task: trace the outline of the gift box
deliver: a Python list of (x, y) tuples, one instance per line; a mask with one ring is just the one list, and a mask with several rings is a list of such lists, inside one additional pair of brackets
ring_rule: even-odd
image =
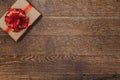
[(4, 30), (8, 35), (16, 41), (20, 40), (19, 39), (26, 31), (37, 19), (41, 14), (26, 0), (17, 0), (12, 6), (12, 7), (7, 10), (9, 11), (5, 11), (7, 12), (0, 18), (0, 28)]

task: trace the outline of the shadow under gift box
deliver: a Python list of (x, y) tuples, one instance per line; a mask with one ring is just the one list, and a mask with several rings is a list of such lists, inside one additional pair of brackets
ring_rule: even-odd
[[(27, 10), (26, 16), (30, 17), (29, 18), (29, 26), (30, 26), (38, 19), (41, 14), (42, 13), (40, 13), (33, 7), (32, 6), (28, 12)], [(30, 3), (26, 0), (17, 0), (12, 6), (11, 8), (19, 8), (23, 9), (23, 10), (27, 8), (27, 7)], [(11, 35), (9, 36), (17, 42), (21, 36), (25, 33), (28, 28), (24, 28), (26, 29), (23, 29), (19, 32), (14, 32), (10, 30), (8, 34), (9, 35)], [(4, 30), (5, 32), (7, 28), (8, 30), (8, 26), (6, 25), (5, 18), (7, 12), (1, 17), (0, 22), (0, 28)]]

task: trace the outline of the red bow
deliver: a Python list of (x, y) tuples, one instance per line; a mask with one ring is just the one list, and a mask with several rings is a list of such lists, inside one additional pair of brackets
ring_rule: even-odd
[(28, 27), (29, 17), (26, 16), (26, 14), (31, 7), (30, 3), (29, 6), (28, 4), (24, 10), (23, 10), (19, 8), (14, 8), (12, 9), (10, 8), (7, 13), (5, 17), (5, 21), (8, 27), (6, 30), (7, 34), (11, 29), (13, 32), (18, 32), (22, 30), (23, 29), (27, 28)]

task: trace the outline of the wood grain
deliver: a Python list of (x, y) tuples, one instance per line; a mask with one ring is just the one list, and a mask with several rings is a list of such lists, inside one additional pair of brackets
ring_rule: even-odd
[[(43, 17), (37, 21), (23, 38), (17, 44), (4, 32), (0, 29), (0, 80), (120, 80), (120, 0), (28, 0), (36, 9), (42, 13)], [(6, 11), (6, 10), (17, 0), (0, 0), (0, 18)]]
[(63, 77), (67, 75), (60, 75), (62, 76), (56, 75), (54, 77), (49, 74), (45, 75), (47, 74), (38, 74), (36, 75), (15, 75), (13, 78), (13, 75), (7, 75), (7, 77), (3, 75), (0, 76), (3, 80), (9, 80), (7, 79), (18, 80), (46, 80), (50, 79), (55, 80), (119, 80), (120, 79), (120, 75), (112, 74), (107, 75), (105, 74), (98, 75), (96, 74), (87, 75), (83, 74), (84, 75), (79, 74), (79, 77), (74, 76), (74, 74), (72, 77), (72, 75), (65, 77)]
[(120, 55), (120, 44), (119, 39), (120, 41), (120, 36), (25, 36), (23, 40), (17, 44), (13, 41), (12, 40), (10, 37), (6, 36), (2, 35), (4, 36), (0, 36), (0, 42), (1, 40), (0, 46), (1, 54), (6, 54), (6, 55), (10, 53), (17, 54), (48, 54), (71, 54), (88, 55)]
[[(98, 17), (120, 17), (120, 1), (118, 0), (38, 0), (32, 1), (34, 0), (27, 0), (30, 2), (40, 11), (41, 11), (44, 16), (65, 16), (63, 17), (67, 16), (71, 16), (75, 17), (73, 16), (85, 17), (86, 15), (86, 17), (90, 16), (91, 18), (91, 16)], [(10, 5), (13, 5), (11, 4), (17, 0), (7, 1), (9, 0), (3, 0), (0, 2), (1, 6), (0, 9), (2, 13), (0, 13), (2, 16), (3, 12), (5, 12), (6, 11), (9, 6), (10, 8)], [(3, 5), (5, 6), (2, 6)]]
[[(19, 72), (24, 74), (30, 72), (31, 74), (35, 72), (38, 73), (52, 73), (57, 74), (72, 73), (76, 73), (74, 74), (80, 73), (78, 74), (83, 73), (112, 73), (114, 72), (119, 73), (120, 70), (119, 69), (120, 65), (118, 64), (120, 63), (119, 56), (88, 56), (72, 55), (26, 55), (28, 56), (22, 55), (15, 55), (17, 56), (11, 55), (8, 56), (2, 55), (0, 59), (0, 65), (1, 67), (0, 71), (3, 72), (7, 72), (13, 74), (11, 73)], [(113, 64), (110, 66), (108, 65)], [(117, 61), (116, 62), (116, 63), (113, 62)], [(115, 70), (118, 69), (117, 71)], [(94, 65), (95, 64), (97, 65)], [(93, 69), (95, 70), (92, 70)]]
[[(46, 55), (42, 54), (44, 55), (10, 55), (8, 56), (4, 55), (0, 56), (0, 74), (8, 75), (8, 77), (15, 78), (26, 78), (24, 79), (31, 78), (35, 79), (37, 78), (45, 80), (53, 78), (58, 79), (59, 79), (63, 78), (72, 80), (74, 79), (78, 80), (83, 78), (87, 78), (88, 77), (84, 75), (84, 76), (81, 74), (85, 74), (89, 76), (89, 73), (98, 75), (98, 72), (101, 76), (101, 74), (105, 74), (114, 75), (115, 73), (119, 73), (120, 71), (119, 66), (120, 68), (120, 61), (119, 56), (89, 56), (71, 55)], [(113, 78), (111, 76), (107, 77), (108, 75), (103, 78), (104, 79), (110, 79), (112, 80)], [(13, 74), (17, 74), (17, 75), (12, 77), (8, 74), (15, 75)], [(97, 77), (96, 80), (101, 80), (101, 77)], [(116, 79), (119, 79), (120, 77), (116, 77)], [(24, 74), (29, 74), (27, 75), (22, 75)], [(117, 68), (117, 72), (116, 70)], [(92, 80), (92, 78), (90, 79)], [(31, 75), (33, 76), (30, 76)]]
[[(85, 17), (89, 16), (100, 17), (98, 16), (105, 17), (117, 17), (119, 16), (120, 18), (120, 8), (119, 10), (120, 6), (119, 7), (120, 3), (118, 0), (38, 0), (34, 1), (32, 0), (28, 0), (32, 3), (37, 7), (38, 7), (38, 11), (39, 10), (46, 16), (83, 16), (81, 17), (87, 16)], [(38, 6), (39, 5), (41, 6)]]
[[(96, 18), (90, 19), (92, 18), (88, 19), (90, 18), (76, 18), (72, 17), (71, 19), (71, 17), (65, 18), (58, 18), (48, 17), (50, 18), (46, 17), (48, 18), (44, 18), (39, 22), (32, 26), (33, 27), (31, 31), (30, 29), (30, 33), (27, 34), (30, 35), (34, 35), (32, 36), (37, 35), (114, 35), (112, 36), (116, 35), (120, 35), (120, 19), (103, 18)], [(6, 35), (6, 33), (1, 30), (0, 31), (0, 35)]]

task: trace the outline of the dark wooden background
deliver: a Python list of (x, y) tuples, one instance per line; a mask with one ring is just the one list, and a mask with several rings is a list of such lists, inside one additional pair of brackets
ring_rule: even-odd
[[(42, 13), (43, 17), (36, 22), (33, 27), (25, 36), (22, 40), (17, 43), (14, 42), (5, 32), (0, 29), (0, 80), (120, 80), (120, 24), (120, 0), (29, 0), (30, 4), (31, 2), (35, 8)], [(6, 11), (16, 0), (0, 0), (0, 16), (2, 16)]]

